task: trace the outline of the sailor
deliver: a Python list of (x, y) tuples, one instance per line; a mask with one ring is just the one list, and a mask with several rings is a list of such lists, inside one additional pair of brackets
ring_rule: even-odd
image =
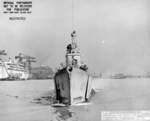
[(67, 53), (71, 53), (72, 47), (72, 45), (70, 44), (68, 44), (67, 49)]

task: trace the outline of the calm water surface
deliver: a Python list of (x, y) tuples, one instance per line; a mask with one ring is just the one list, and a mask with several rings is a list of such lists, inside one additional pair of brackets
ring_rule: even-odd
[(54, 89), (53, 80), (38, 80), (16, 81), (0, 81), (0, 121), (100, 121), (101, 118), (100, 115), (102, 111), (121, 110), (150, 110), (150, 79), (143, 78), (141, 79), (93, 79), (93, 87), (97, 92), (91, 100), (89, 105), (75, 106), (56, 108), (52, 107), (51, 104), (53, 101), (54, 93)]

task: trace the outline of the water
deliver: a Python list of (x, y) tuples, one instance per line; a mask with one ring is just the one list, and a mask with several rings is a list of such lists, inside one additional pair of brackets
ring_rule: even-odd
[(37, 80), (15, 81), (0, 81), (0, 121), (100, 121), (100, 115), (102, 111), (111, 110), (150, 110), (150, 79), (146, 78), (141, 78), (137, 79), (93, 79), (93, 87), (96, 91), (96, 93), (88, 105), (82, 105), (66, 107), (61, 107), (55, 108), (50, 105), (53, 101), (54, 93), (54, 87), (53, 80)]

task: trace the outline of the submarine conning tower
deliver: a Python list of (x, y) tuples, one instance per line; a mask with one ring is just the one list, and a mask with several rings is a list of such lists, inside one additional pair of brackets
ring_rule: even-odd
[(71, 34), (71, 44), (69, 44), (67, 45), (66, 60), (66, 66), (69, 67), (67, 66), (72, 67), (80, 67), (81, 65), (80, 55), (80, 51), (77, 44), (77, 37), (75, 29)]

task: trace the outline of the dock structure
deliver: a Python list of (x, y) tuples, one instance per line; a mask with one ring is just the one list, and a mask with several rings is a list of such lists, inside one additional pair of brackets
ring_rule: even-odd
[[(31, 64), (32, 62), (36, 62), (35, 59), (35, 57), (28, 56), (21, 53), (18, 53), (20, 54), (14, 57), (16, 58), (12, 58), (8, 57), (10, 58), (3, 60), (5, 59), (0, 58), (0, 80), (26, 80), (30, 78), (31, 76)], [(6, 55), (8, 54), (4, 51), (6, 50), (0, 50), (0, 55)]]
[[(0, 58), (0, 80), (4, 80), (8, 79), (9, 75), (5, 66), (5, 64), (2, 58)], [(0, 56), (4, 56), (7, 55), (6, 51), (4, 50), (0, 50)]]

